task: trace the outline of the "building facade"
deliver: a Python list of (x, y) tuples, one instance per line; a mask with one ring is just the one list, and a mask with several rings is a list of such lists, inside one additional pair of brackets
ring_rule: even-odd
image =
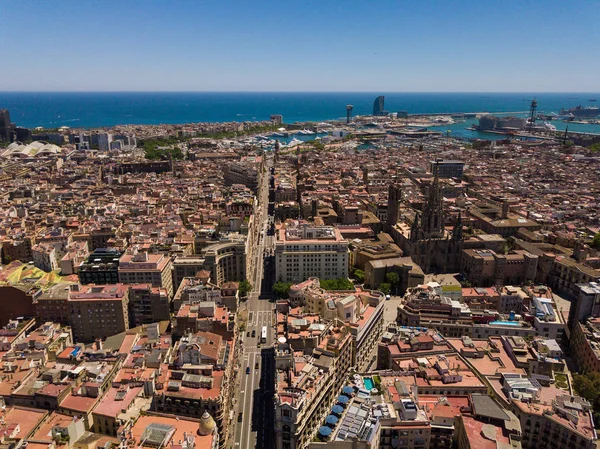
[(155, 287), (160, 287), (165, 289), (171, 298), (174, 294), (173, 290), (172, 275), (171, 271), (172, 265), (171, 259), (166, 254), (151, 254), (145, 251), (142, 252), (135, 250), (127, 252), (120, 257), (118, 270), (119, 276), (119, 282), (129, 284), (148, 283)]
[(316, 226), (303, 222), (288, 222), (278, 227), (275, 249), (276, 281), (297, 283), (314, 276), (323, 279), (347, 278), (349, 256), (348, 241), (343, 238), (337, 228), (326, 226)]

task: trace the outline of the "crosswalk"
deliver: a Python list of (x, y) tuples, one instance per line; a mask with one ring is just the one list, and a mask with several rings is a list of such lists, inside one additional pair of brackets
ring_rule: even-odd
[(250, 313), (249, 319), (248, 326), (257, 327), (259, 330), (263, 326), (271, 327), (272, 323), (272, 319), (273, 311), (256, 311)]

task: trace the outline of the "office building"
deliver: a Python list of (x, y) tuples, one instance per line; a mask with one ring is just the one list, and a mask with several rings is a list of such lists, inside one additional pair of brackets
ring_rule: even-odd
[(275, 251), (275, 261), (276, 277), (277, 281), (297, 283), (312, 277), (317, 277), (321, 279), (327, 279), (348, 278), (349, 247), (348, 241), (344, 239), (338, 229), (330, 226), (316, 226), (306, 222), (289, 221), (277, 227)]

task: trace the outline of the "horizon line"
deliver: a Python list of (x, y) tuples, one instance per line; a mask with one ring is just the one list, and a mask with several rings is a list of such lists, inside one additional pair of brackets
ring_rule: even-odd
[(568, 94), (600, 94), (600, 90), (596, 92), (592, 91), (364, 91), (360, 90), (352, 91), (329, 91), (307, 90), (287, 91), (283, 90), (279, 91), (275, 90), (271, 91), (267, 90), (216, 90), (212, 91), (192, 90), (0, 90), (0, 94), (48, 93), (77, 93), (81, 94), (88, 93), (193, 93), (214, 94), (223, 93), (258, 94), (262, 93), (267, 94), (367, 94), (469, 94)]

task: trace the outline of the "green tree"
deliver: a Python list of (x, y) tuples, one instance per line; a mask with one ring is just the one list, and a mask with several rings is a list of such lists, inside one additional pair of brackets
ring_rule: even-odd
[(357, 282), (362, 284), (363, 283), (365, 282), (365, 275), (364, 271), (359, 269), (355, 269), (352, 275)]
[(578, 395), (588, 400), (593, 405), (593, 418), (597, 426), (600, 422), (600, 373), (596, 372), (592, 372), (585, 374), (573, 376), (573, 387)]
[(354, 285), (349, 279), (345, 278), (337, 278), (339, 279), (320, 280), (320, 287), (326, 290), (354, 290)]
[(244, 297), (248, 295), (248, 293), (252, 290), (252, 286), (247, 280), (243, 280), (238, 286), (238, 290), (240, 297)]
[(591, 246), (596, 249), (599, 249), (600, 251), (600, 232), (594, 235)]
[(379, 286), (378, 290), (387, 295), (388, 294), (390, 293), (391, 289), (391, 285), (388, 283), (381, 283)]
[(391, 286), (395, 286), (399, 284), (400, 280), (398, 273), (394, 272), (388, 272), (385, 277), (387, 284), (388, 282)]
[(273, 286), (273, 291), (277, 298), (281, 299), (285, 299), (289, 297), (289, 292), (292, 285), (292, 283), (283, 283), (285, 282), (277, 281)]
[(588, 148), (593, 151), (596, 152), (600, 151), (600, 141), (599, 143), (595, 143), (589, 146)]
[(397, 289), (400, 283), (400, 278), (397, 272), (388, 272), (385, 277), (387, 283), (391, 284), (390, 285), (392, 290), (396, 293), (397, 293)]
[(596, 404), (600, 396), (600, 373), (596, 372), (591, 372), (591, 373), (579, 375), (574, 375), (573, 380), (574, 387), (577, 393), (592, 403), (595, 407), (599, 404)]

